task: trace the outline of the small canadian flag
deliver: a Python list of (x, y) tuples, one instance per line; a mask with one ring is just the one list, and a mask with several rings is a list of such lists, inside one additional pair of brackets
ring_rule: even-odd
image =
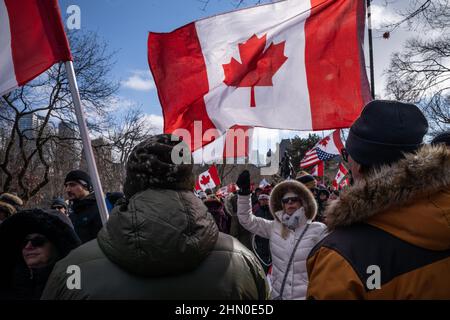
[(340, 184), (340, 188), (343, 189), (345, 187), (350, 186), (349, 179), (347, 178), (343, 180)]
[(198, 178), (197, 179), (195, 187), (196, 190), (201, 190), (205, 191), (207, 189), (212, 189), (217, 186), (220, 185), (220, 179), (215, 165), (212, 165), (208, 170), (200, 174)]
[(348, 169), (341, 163), (340, 162), (339, 169), (333, 182), (333, 187), (334, 185), (337, 189), (339, 187), (342, 180), (348, 173)]

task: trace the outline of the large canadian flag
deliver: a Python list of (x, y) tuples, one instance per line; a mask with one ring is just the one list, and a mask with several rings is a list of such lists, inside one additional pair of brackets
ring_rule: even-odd
[(67, 39), (64, 31), (57, 0), (0, 0), (0, 95), (5, 94), (33, 79), (59, 61), (68, 61), (72, 59)]
[(218, 174), (217, 169), (215, 165), (212, 165), (208, 170), (200, 174), (198, 178), (197, 179), (195, 187), (196, 190), (201, 190), (205, 191), (207, 189), (212, 189), (219, 185), (220, 185), (220, 178)]
[[(365, 13), (364, 0), (287, 0), (235, 11), (190, 23), (170, 33), (149, 33), (148, 50), (149, 65), (155, 81), (164, 116), (164, 131), (169, 134), (180, 128), (185, 129), (191, 133), (192, 138), (191, 149), (196, 150), (212, 141), (193, 132), (205, 132), (212, 128), (222, 134), (234, 125), (299, 130), (320, 130), (349, 127), (359, 115), (363, 106), (371, 99), (365, 67), (363, 48)], [(195, 124), (199, 120), (202, 125), (200, 130)]]

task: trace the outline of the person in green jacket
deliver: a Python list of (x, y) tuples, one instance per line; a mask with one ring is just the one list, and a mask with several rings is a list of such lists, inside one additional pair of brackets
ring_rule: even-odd
[(264, 272), (256, 257), (236, 239), (219, 231), (213, 218), (204, 205), (193, 193), (192, 164), (174, 164), (171, 159), (173, 148), (180, 143), (167, 134), (152, 136), (134, 148), (127, 163), (127, 174), (124, 186), (125, 200), (114, 208), (106, 224), (99, 233), (97, 238), (85, 244), (73, 251), (56, 265), (43, 292), (42, 299), (215, 299), (257, 299), (262, 300), (268, 298), (268, 286)]

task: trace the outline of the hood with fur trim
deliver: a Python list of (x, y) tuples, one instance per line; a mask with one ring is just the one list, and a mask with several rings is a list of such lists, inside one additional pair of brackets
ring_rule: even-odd
[(353, 186), (341, 194), (340, 199), (332, 201), (326, 210), (328, 228), (333, 229), (362, 222), (366, 222), (381, 228), (413, 244), (436, 250), (450, 248), (450, 150), (444, 146), (435, 146), (425, 145), (413, 154), (407, 154), (405, 158), (389, 166), (382, 167), (364, 180), (359, 181)]
[(57, 260), (64, 258), (69, 252), (79, 246), (82, 243), (71, 225), (70, 220), (55, 210), (32, 209), (20, 211), (5, 220), (0, 226), (0, 255), (1, 259), (0, 268), (0, 290), (9, 284), (15, 267), (24, 263), (22, 256), (22, 241), (28, 234), (37, 233), (41, 234), (47, 237), (52, 244), (56, 247), (58, 254)]
[(270, 210), (275, 219), (280, 220), (275, 213), (282, 210), (282, 204), (281, 202), (283, 195), (290, 191), (295, 193), (299, 195), (302, 200), (305, 211), (305, 216), (309, 219), (314, 219), (317, 213), (317, 204), (312, 193), (306, 186), (299, 182), (294, 180), (286, 180), (276, 185), (272, 192), (270, 196)]

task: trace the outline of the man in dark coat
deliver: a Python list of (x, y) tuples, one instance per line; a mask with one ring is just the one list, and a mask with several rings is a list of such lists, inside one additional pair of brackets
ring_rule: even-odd
[(84, 243), (96, 238), (98, 233), (102, 227), (102, 222), (96, 200), (95, 195), (92, 191), (92, 185), (90, 177), (86, 172), (79, 170), (75, 170), (68, 173), (64, 183), (67, 196), (71, 203), (70, 218), (77, 234), (83, 243)]
[(367, 104), (359, 117), (350, 128), (343, 155), (355, 182), (351, 187), (341, 193), (339, 199), (331, 202), (326, 209), (326, 220), (330, 233), (310, 253), (307, 266), (309, 280), (308, 299), (379, 299), (383, 300), (400, 299), (450, 299), (450, 150), (443, 145), (422, 145), (423, 138), (428, 129), (428, 123), (420, 109), (415, 105), (393, 101), (374, 100)]
[[(191, 164), (175, 164), (171, 157), (174, 147), (181, 143), (173, 140), (171, 135), (164, 134), (151, 137), (134, 148), (127, 162), (127, 174), (123, 189), (126, 199), (114, 208), (106, 224), (99, 233), (98, 238), (83, 245), (57, 264), (50, 277), (42, 299), (174, 299), (178, 300), (197, 299), (265, 299), (268, 295), (268, 288), (263, 269), (253, 254), (234, 238), (219, 231), (213, 218), (202, 202), (192, 191), (194, 185)], [(78, 265), (81, 270), (81, 290), (68, 290), (66, 284), (68, 277), (66, 270), (69, 265)], [(187, 145), (183, 142), (184, 150), (188, 150)]]
[(64, 257), (73, 249), (82, 244), (70, 224), (70, 219), (54, 210), (45, 211), (38, 209), (20, 211), (4, 221), (0, 226), (0, 254), (1, 258), (0, 271), (0, 300), (13, 300), (17, 299), (24, 300), (36, 300), (40, 298), (49, 276), (56, 262)]

